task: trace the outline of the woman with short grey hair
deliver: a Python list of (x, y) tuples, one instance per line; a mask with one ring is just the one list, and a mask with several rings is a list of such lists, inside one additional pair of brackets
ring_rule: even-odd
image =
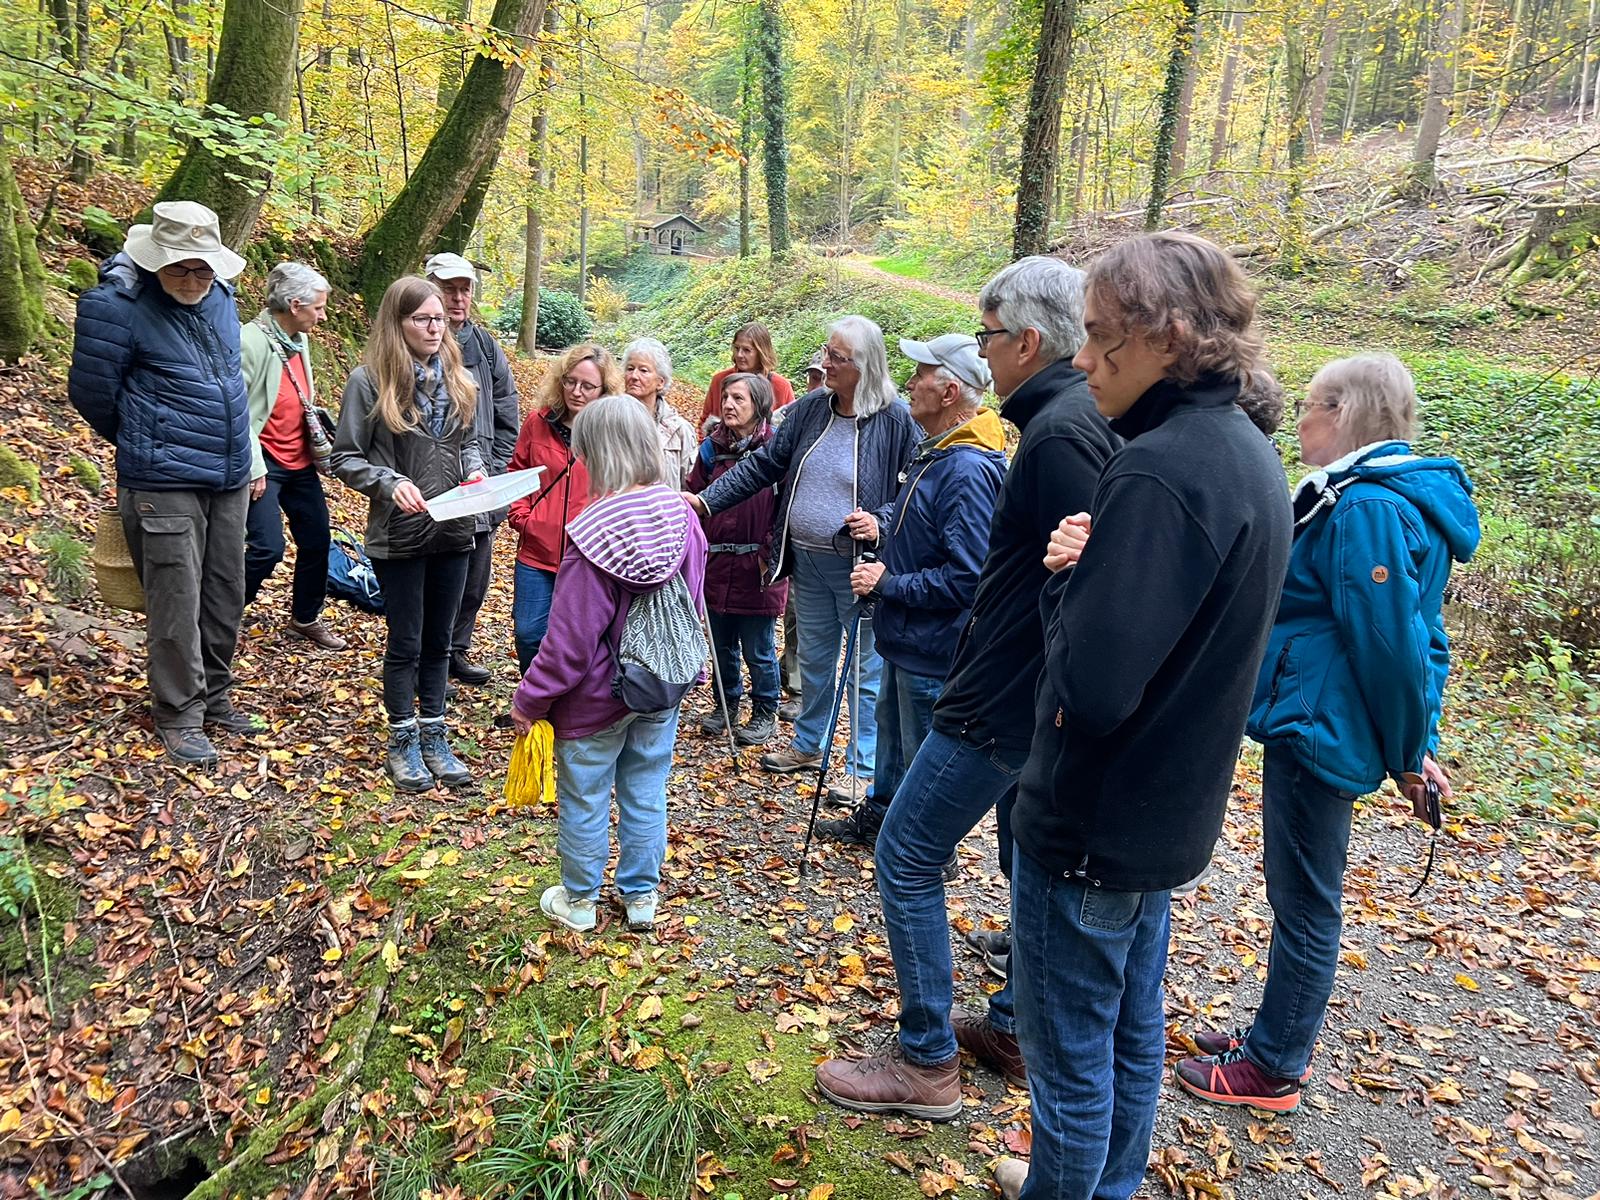
[[(573, 421), (573, 447), (587, 468), (592, 500), (567, 527), (569, 540), (558, 574), (546, 632), (513, 700), (513, 725), (524, 735), (535, 721), (548, 719), (554, 730), (559, 804), (558, 846), (562, 880), (541, 895), (540, 910), (567, 929), (589, 933), (596, 925), (596, 904), (610, 850), (611, 796), (615, 789), (619, 854), (614, 882), (632, 930), (653, 929), (667, 836), (665, 788), (679, 719), (678, 705), (652, 712), (633, 711), (613, 691), (618, 649), (631, 605), (664, 588), (685, 588), (695, 610), (701, 607), (707, 543), (698, 521), (675, 487), (661, 483), (659, 445), (654, 423), (633, 397), (611, 395), (585, 405)], [(698, 623), (690, 620), (685, 633), (699, 639)]]
[(698, 444), (694, 427), (673, 409), (665, 397), (672, 380), (672, 368), (670, 356), (665, 346), (656, 338), (644, 337), (633, 340), (625, 347), (622, 356), (626, 393), (644, 404), (656, 421), (663, 465), (664, 478), (675, 486), (681, 487), (692, 467)]
[(348, 643), (322, 620), (331, 537), (328, 509), (319, 473), (326, 473), (331, 456), (331, 440), (316, 399), (308, 334), (326, 318), (330, 285), (322, 274), (304, 263), (286, 262), (273, 266), (266, 280), (266, 306), (240, 331), (241, 366), (249, 401), (252, 463), (249, 510), (246, 518), (245, 594), (248, 605), (285, 555), (284, 519), (297, 549), (287, 631), (325, 650), (344, 650)]
[(1201, 1099), (1283, 1112), (1297, 1107), (1335, 980), (1341, 938), (1343, 881), (1355, 803), (1391, 779), (1417, 817), (1431, 821), (1451, 794), (1450, 781), (1434, 756), (1450, 652), (1440, 610), (1454, 563), (1470, 560), (1481, 537), (1470, 481), (1455, 459), (1413, 454), (1416, 396), (1411, 374), (1393, 354), (1369, 353), (1330, 362), (1318, 371), (1295, 411), (1302, 462), (1313, 469), (1296, 488), (1294, 539), (1282, 594), (1252, 703), (1247, 733), (1264, 747), (1262, 783), (1263, 860), (1273, 918), (1271, 954), (1261, 1002), (1249, 1024), (1236, 1030), (1196, 1031), (1193, 1041), (1203, 1054), (1175, 1064), (1178, 1084)]
[[(889, 378), (881, 328), (863, 316), (851, 315), (832, 323), (824, 353), (825, 387), (794, 402), (775, 436), (690, 501), (706, 516), (718, 514), (775, 485), (778, 490), (767, 579), (793, 578), (803, 698), (792, 745), (761, 756), (761, 767), (775, 773), (794, 773), (817, 768), (832, 732), (827, 726), (835, 695), (841, 638), (859, 614), (850, 584), (852, 566), (865, 547), (873, 544), (898, 493), (900, 475), (919, 445), (921, 434)], [(875, 708), (881, 667), (868, 622), (858, 632), (859, 658), (850, 664), (848, 684), (851, 706), (852, 747), (847, 767), (857, 799), (870, 787), (876, 748)]]

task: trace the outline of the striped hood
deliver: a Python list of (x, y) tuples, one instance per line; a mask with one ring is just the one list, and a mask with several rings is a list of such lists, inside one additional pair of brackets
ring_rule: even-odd
[(697, 518), (678, 492), (661, 484), (605, 497), (593, 502), (566, 527), (573, 546), (596, 567), (633, 591), (655, 588), (679, 571), (684, 561), (691, 523)]

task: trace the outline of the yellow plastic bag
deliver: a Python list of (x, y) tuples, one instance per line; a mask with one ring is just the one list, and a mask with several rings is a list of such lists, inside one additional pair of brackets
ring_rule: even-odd
[(554, 805), (556, 801), (553, 728), (548, 721), (541, 720), (534, 723), (528, 733), (517, 737), (512, 748), (505, 787), (505, 799), (508, 806)]

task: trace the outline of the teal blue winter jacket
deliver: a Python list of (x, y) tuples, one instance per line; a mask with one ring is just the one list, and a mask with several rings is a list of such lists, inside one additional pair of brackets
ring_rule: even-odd
[(1304, 479), (1295, 491), (1295, 537), (1278, 614), (1258, 680), (1247, 733), (1261, 743), (1286, 743), (1306, 768), (1327, 785), (1361, 795), (1376, 790), (1386, 777), (1420, 771), (1424, 755), (1433, 752), (1450, 652), (1440, 610), (1453, 561), (1468, 562), (1481, 536), (1470, 481), (1455, 459), (1417, 457), (1406, 443), (1395, 441), (1366, 446)]

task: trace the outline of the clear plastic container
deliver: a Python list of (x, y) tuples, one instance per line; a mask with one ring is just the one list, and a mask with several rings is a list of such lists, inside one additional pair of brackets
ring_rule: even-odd
[(427, 501), (426, 506), (430, 515), (438, 522), (472, 516), (502, 508), (536, 491), (545, 467), (537, 466), (489, 477), (479, 481), (460, 485)]

